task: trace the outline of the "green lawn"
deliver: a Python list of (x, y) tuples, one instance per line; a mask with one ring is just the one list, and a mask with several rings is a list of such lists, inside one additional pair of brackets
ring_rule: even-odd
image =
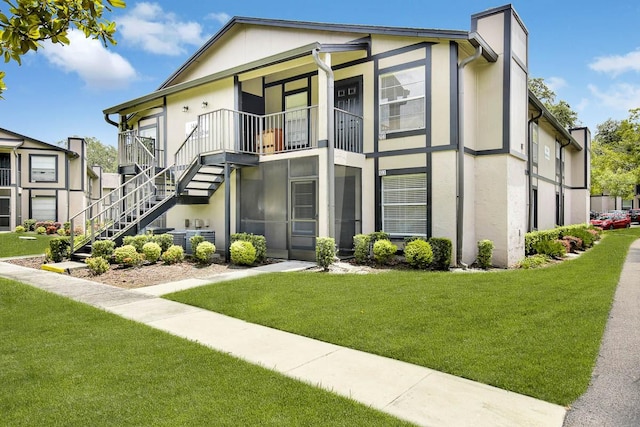
[[(27, 233), (19, 233), (12, 232), (8, 233), (0, 233), (0, 258), (28, 255), (35, 255), (44, 254), (45, 248), (49, 247), (49, 241), (54, 237), (60, 237), (57, 235), (39, 235), (31, 232)], [(19, 237), (34, 237), (36, 240), (22, 239)]]
[(571, 403), (586, 390), (596, 358), (622, 265), (630, 244), (640, 236), (640, 229), (624, 229), (605, 233), (605, 238), (592, 249), (574, 260), (537, 270), (514, 270), (484, 273), (442, 273), (405, 271), (373, 275), (334, 275), (308, 272), (261, 275), (231, 282), (226, 282), (172, 294), (167, 298), (298, 334), (432, 368), (563, 405)]
[(407, 425), (396, 419), (354, 402), (190, 342), (79, 303), (0, 277), (0, 425), (50, 426), (191, 425), (242, 426), (247, 425), (276, 426), (299, 425), (312, 426)]

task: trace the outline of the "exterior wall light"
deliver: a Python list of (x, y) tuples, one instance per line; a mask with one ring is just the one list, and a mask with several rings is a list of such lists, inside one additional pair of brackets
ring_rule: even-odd
[(189, 108), (188, 106), (183, 106), (182, 109), (183, 112), (188, 112)]
[(203, 109), (208, 107), (208, 102), (206, 101), (202, 101), (202, 104), (201, 105)]

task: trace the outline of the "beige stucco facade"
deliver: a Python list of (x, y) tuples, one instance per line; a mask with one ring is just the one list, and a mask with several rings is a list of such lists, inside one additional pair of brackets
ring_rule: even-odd
[[(254, 164), (225, 163), (224, 182), (212, 193), (184, 190), (177, 205), (165, 214), (165, 226), (182, 230), (200, 219), (216, 232), (216, 246), (228, 247), (229, 232), (261, 232), (278, 242), (277, 254), (293, 257), (302, 253), (291, 250), (296, 241), (313, 242), (293, 232), (298, 226), (315, 236), (335, 236), (341, 249), (350, 249), (348, 233), (389, 232), (398, 243), (408, 236), (441, 237), (452, 239), (455, 264), (473, 264), (477, 255), (477, 241), (488, 238), (494, 242), (494, 265), (511, 266), (524, 256), (524, 235), (528, 230), (553, 227), (557, 216), (545, 210), (562, 193), (559, 214), (563, 223), (587, 221), (588, 167), (584, 161), (589, 142), (581, 143), (543, 114), (533, 120), (543, 109), (527, 90), (529, 58), (528, 30), (510, 4), (472, 15), (469, 31), (424, 30), (235, 18), (188, 60), (155, 92), (104, 110), (123, 131), (143, 132), (152, 137), (166, 160), (163, 167), (178, 161), (184, 147), (196, 140), (190, 133), (196, 126), (201, 138), (225, 130), (225, 141), (236, 144), (220, 150), (256, 156)], [(290, 104), (307, 109), (303, 120), (306, 145), (289, 149), (295, 123), (289, 118)], [(221, 109), (233, 113), (234, 136), (212, 119)], [(341, 145), (346, 123), (356, 130), (358, 146)], [(556, 179), (556, 145), (562, 145), (563, 179)], [(276, 137), (275, 152), (263, 152), (263, 136)], [(203, 144), (194, 164), (211, 161)], [(532, 129), (536, 127), (536, 163), (532, 163)], [(588, 141), (588, 132), (576, 136)], [(121, 168), (125, 175), (133, 169)]]

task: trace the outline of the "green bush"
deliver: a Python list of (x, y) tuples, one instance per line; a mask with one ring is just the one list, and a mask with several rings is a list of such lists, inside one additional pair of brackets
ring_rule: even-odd
[(538, 268), (548, 263), (550, 258), (546, 255), (542, 254), (534, 254), (526, 257), (517, 264), (517, 268), (526, 269)]
[(148, 242), (143, 245), (142, 250), (145, 260), (153, 264), (157, 262), (160, 258), (162, 251), (160, 245), (154, 242)]
[(100, 256), (96, 257), (91, 257), (86, 259), (85, 261), (91, 273), (91, 275), (96, 276), (104, 273), (109, 270), (110, 266), (109, 262), (104, 258)]
[(115, 247), (115, 243), (111, 240), (97, 240), (92, 243), (91, 250), (91, 254), (93, 258), (101, 257), (107, 260), (110, 260), (114, 252)]
[(130, 245), (134, 247), (138, 253), (142, 253), (143, 251), (142, 249), (144, 245), (150, 241), (150, 236), (142, 234), (141, 235), (129, 236), (125, 236), (123, 240), (123, 245)]
[(390, 236), (389, 234), (382, 231), (377, 231), (379, 232), (373, 232), (369, 234), (369, 238), (371, 244), (376, 244), (374, 243), (380, 240), (390, 240)]
[(566, 254), (566, 248), (562, 241), (558, 240), (544, 240), (536, 243), (534, 247), (535, 253), (539, 254), (546, 255), (553, 258), (563, 258)]
[(42, 235), (46, 233), (46, 228), (42, 226), (38, 227), (35, 230), (37, 234)]
[(216, 248), (214, 244), (210, 242), (206, 241), (201, 241), (197, 246), (194, 252), (194, 257), (197, 262), (201, 264), (208, 264), (212, 262), (213, 256), (215, 254)]
[(150, 237), (150, 241), (153, 242), (157, 243), (161, 247), (161, 251), (164, 252), (171, 246), (174, 244), (173, 234), (165, 233), (164, 234), (154, 235)]
[(162, 254), (161, 258), (164, 263), (169, 264), (174, 264), (182, 262), (184, 259), (184, 250), (182, 246), (176, 245), (172, 245)]
[(416, 239), (406, 244), (404, 250), (404, 255), (407, 262), (414, 268), (423, 269), (427, 269), (433, 260), (433, 252), (430, 244), (424, 240), (420, 239)]
[(122, 246), (115, 249), (113, 254), (114, 260), (117, 264), (125, 266), (134, 266), (138, 265), (142, 262), (142, 258), (133, 245), (128, 244)]
[(35, 231), (35, 225), (37, 221), (34, 219), (28, 219), (24, 221), (23, 220), (23, 225), (26, 231)]
[(335, 242), (335, 238), (325, 237), (318, 237), (316, 240), (316, 259), (317, 265), (321, 267), (326, 271), (327, 271), (330, 265), (333, 264), (337, 251)]
[(354, 255), (356, 262), (360, 264), (364, 264), (368, 262), (370, 254), (370, 239), (369, 235), (365, 234), (358, 234), (353, 237), (354, 247)]
[(24, 226), (18, 225), (17, 227), (16, 225), (15, 232), (18, 233), (23, 233), (27, 230), (26, 229)]
[(525, 255), (532, 255), (536, 253), (535, 247), (539, 242), (544, 241), (552, 241), (560, 239), (561, 230), (558, 228), (554, 228), (554, 229), (530, 232), (525, 234)]
[(52, 262), (62, 262), (66, 258), (70, 257), (70, 243), (68, 238), (63, 237), (52, 238), (49, 242), (50, 254)]
[(247, 241), (251, 243), (254, 247), (256, 251), (256, 261), (262, 263), (266, 258), (266, 249), (267, 251), (266, 238), (261, 235), (256, 235), (248, 233), (236, 233), (231, 235), (231, 243), (234, 243), (236, 241)]
[(494, 246), (492, 241), (487, 239), (478, 241), (478, 251), (477, 262), (479, 267), (483, 269), (489, 269), (492, 265), (492, 254)]
[(428, 241), (431, 246), (433, 254), (433, 259), (431, 267), (432, 269), (440, 271), (448, 271), (450, 267), (451, 263), (452, 253), (452, 241), (447, 238), (443, 238), (431, 237)]
[(256, 254), (256, 250), (252, 243), (248, 241), (242, 240), (237, 240), (231, 244), (230, 248), (231, 262), (237, 265), (251, 265), (257, 260)]
[(383, 240), (377, 240), (373, 245), (373, 251), (374, 259), (377, 263), (382, 265), (389, 264), (395, 255), (397, 251), (398, 247), (389, 240), (381, 239)]
[(193, 254), (195, 254), (198, 246), (201, 243), (205, 241), (204, 237), (201, 235), (195, 235), (191, 237), (190, 236), (191, 252)]

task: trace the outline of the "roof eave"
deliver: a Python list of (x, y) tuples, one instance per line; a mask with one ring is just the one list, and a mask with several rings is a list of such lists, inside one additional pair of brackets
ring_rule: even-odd
[(569, 142), (569, 144), (579, 151), (583, 151), (583, 148), (575, 139), (569, 132), (568, 130), (564, 128), (552, 114), (544, 105), (535, 95), (531, 90), (528, 90), (529, 101), (542, 113), (542, 117), (546, 119), (563, 138)]

